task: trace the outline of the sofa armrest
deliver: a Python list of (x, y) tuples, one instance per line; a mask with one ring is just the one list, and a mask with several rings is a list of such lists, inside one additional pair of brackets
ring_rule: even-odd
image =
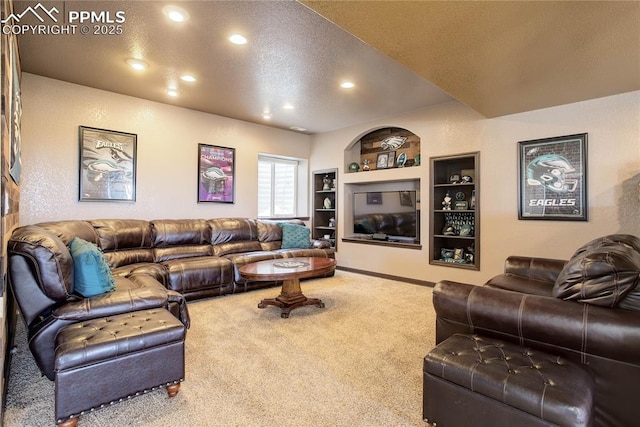
[(505, 261), (504, 270), (505, 274), (511, 274), (545, 282), (555, 283), (556, 279), (567, 262), (566, 260), (518, 256), (510, 256)]
[(601, 307), (554, 298), (448, 281), (436, 283), (433, 293), (433, 303), (437, 315), (436, 326), (436, 341), (441, 342), (453, 333), (469, 333), (496, 337), (515, 343), (534, 347), (587, 364), (593, 358), (603, 357), (636, 365), (640, 364), (640, 317), (640, 313), (622, 309)]
[(166, 307), (168, 302), (166, 290), (154, 288), (130, 288), (128, 289), (116, 289), (115, 291), (88, 298), (83, 298), (76, 301), (70, 301), (57, 307), (52, 313), (53, 317), (62, 320), (68, 320), (76, 322), (115, 315), (144, 309)]

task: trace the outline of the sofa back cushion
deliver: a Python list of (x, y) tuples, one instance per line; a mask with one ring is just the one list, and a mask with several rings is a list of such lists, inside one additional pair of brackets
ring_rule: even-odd
[(596, 245), (581, 251), (570, 259), (560, 273), (554, 285), (553, 296), (567, 300), (575, 300), (586, 303), (608, 307), (618, 307), (621, 301), (631, 292), (635, 290), (640, 281), (640, 253), (630, 246), (621, 244), (616, 245), (607, 244), (600, 246)]
[(214, 254), (220, 256), (227, 254), (254, 251), (258, 251), (262, 249), (258, 240), (258, 232), (255, 220), (246, 218), (218, 218), (207, 221), (211, 229), (211, 242)]
[(126, 219), (105, 219), (101, 220), (90, 220), (88, 221), (94, 228), (98, 237), (98, 245), (103, 250), (105, 258), (112, 269), (121, 266), (135, 263), (146, 262), (153, 262), (152, 237), (151, 227), (149, 222), (144, 220)]
[(576, 250), (574, 257), (593, 248), (598, 248), (610, 246), (619, 246), (621, 245), (626, 246), (640, 253), (640, 238), (633, 235), (625, 234), (612, 234), (591, 240)]
[(36, 225), (56, 235), (67, 245), (68, 245), (75, 236), (92, 243), (98, 244), (98, 236), (93, 227), (89, 222), (81, 220), (65, 220), (67, 221), (44, 222)]
[[(13, 232), (8, 244), (8, 250), (10, 258), (19, 256), (28, 261), (31, 272), (34, 276), (35, 282), (47, 299), (54, 302), (65, 302), (73, 291), (73, 261), (70, 253), (64, 242), (56, 235), (36, 225), (30, 225), (18, 228)], [(22, 292), (21, 277), (12, 277), (14, 293)], [(20, 295), (18, 299), (31, 298), (38, 298), (38, 295)]]
[(202, 219), (188, 219), (168, 220), (155, 220), (151, 221), (151, 225), (153, 238), (153, 246), (157, 248), (182, 245), (199, 245), (208, 244), (211, 240), (211, 230), (207, 222)]
[(150, 223), (144, 220), (118, 219), (108, 219), (106, 220), (90, 220), (89, 222), (94, 228), (98, 236), (100, 248), (105, 252), (109, 251), (125, 249), (152, 248), (152, 235)]

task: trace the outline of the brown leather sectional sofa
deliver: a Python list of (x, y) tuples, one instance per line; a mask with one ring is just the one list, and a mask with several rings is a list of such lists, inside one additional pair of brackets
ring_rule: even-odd
[(434, 287), (433, 301), (437, 316), (435, 340), (439, 343), (456, 333), (471, 334), (496, 338), (522, 346), (531, 347), (553, 355), (561, 356), (586, 366), (595, 381), (595, 415), (594, 426), (629, 426), (638, 424), (638, 398), (640, 391), (640, 238), (628, 235), (611, 235), (586, 243), (568, 260), (563, 260), (513, 256), (506, 260), (504, 273), (491, 279), (483, 287), (450, 281), (441, 281)]
[[(69, 324), (135, 311), (165, 307), (188, 326), (189, 320), (186, 300), (241, 292), (275, 284), (267, 282), (248, 282), (239, 275), (238, 268), (247, 263), (269, 259), (295, 257), (335, 257), (327, 242), (313, 241), (312, 247), (281, 249), (282, 231), (275, 221), (259, 220), (247, 218), (218, 218), (214, 219), (167, 219), (150, 221), (130, 219), (76, 220), (43, 223), (21, 227), (15, 230), (8, 244), (8, 263), (11, 287), (28, 329), (29, 346), (42, 373), (53, 380), (54, 376), (54, 344), (57, 333)], [(73, 292), (73, 261), (67, 245), (75, 236), (95, 244), (102, 250), (115, 278), (115, 291), (88, 298), (84, 298)], [(300, 220), (285, 221), (303, 225)]]

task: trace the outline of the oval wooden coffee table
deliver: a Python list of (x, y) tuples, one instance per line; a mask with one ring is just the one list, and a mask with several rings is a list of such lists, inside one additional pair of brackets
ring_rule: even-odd
[(318, 298), (308, 298), (301, 293), (300, 278), (307, 278), (335, 271), (336, 261), (332, 258), (298, 257), (260, 261), (242, 266), (239, 270), (242, 277), (248, 280), (259, 281), (283, 281), (281, 293), (278, 297), (265, 299), (258, 304), (258, 308), (264, 308), (271, 304), (282, 309), (281, 318), (288, 318), (290, 311), (301, 306), (314, 305), (322, 309), (325, 304)]

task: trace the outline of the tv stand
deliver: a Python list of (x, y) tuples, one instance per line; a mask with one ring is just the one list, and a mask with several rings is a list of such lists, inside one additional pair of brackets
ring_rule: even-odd
[(388, 236), (389, 240), (376, 240), (372, 239), (372, 235), (360, 234), (362, 235), (354, 235), (342, 238), (342, 242), (346, 242), (364, 244), (384, 246), (398, 248), (414, 249), (421, 250), (422, 246), (419, 241), (412, 238), (408, 238), (400, 236)]

